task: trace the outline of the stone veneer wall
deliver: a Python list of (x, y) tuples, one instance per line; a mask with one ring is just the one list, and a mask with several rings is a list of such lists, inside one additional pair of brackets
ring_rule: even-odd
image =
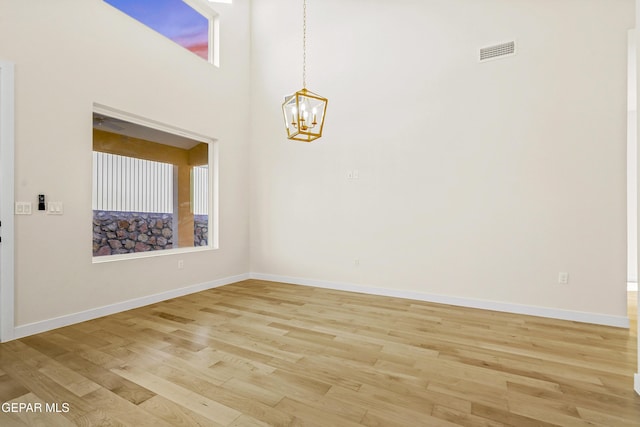
[(148, 213), (105, 211), (93, 211), (93, 256), (99, 256), (168, 249), (173, 248), (172, 213)]
[(208, 243), (208, 215), (194, 215), (194, 246), (206, 246)]
[[(99, 256), (156, 250), (169, 249), (173, 247), (172, 236), (172, 213), (148, 213), (105, 211), (97, 211), (93, 212), (93, 256)], [(194, 246), (206, 246), (208, 242), (208, 215), (194, 215)]]

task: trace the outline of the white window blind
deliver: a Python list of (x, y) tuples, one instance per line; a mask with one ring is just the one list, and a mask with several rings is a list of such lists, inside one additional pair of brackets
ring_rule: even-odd
[(173, 213), (173, 165), (164, 163), (99, 152), (93, 152), (93, 185), (92, 206), (93, 210), (161, 213)]
[(192, 177), (193, 181), (193, 193), (192, 197), (193, 207), (193, 213), (196, 215), (208, 215), (208, 166), (197, 166), (193, 168), (193, 173)]

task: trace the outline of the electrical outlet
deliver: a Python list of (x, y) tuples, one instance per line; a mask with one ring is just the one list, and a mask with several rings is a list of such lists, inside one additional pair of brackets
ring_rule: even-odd
[(567, 272), (559, 272), (558, 275), (558, 283), (561, 284), (568, 284), (569, 282), (569, 273)]
[(184, 267), (184, 261), (182, 260), (178, 260), (177, 264), (177, 268), (179, 269), (183, 269)]

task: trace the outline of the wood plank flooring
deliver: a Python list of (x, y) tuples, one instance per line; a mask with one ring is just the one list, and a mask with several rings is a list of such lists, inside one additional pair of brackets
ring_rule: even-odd
[[(637, 369), (637, 328), (630, 330), (448, 306), (409, 300), (250, 280), (40, 334), (0, 345), (0, 426), (324, 426), (640, 426), (640, 397), (633, 392), (633, 376)], [(637, 293), (630, 293), (630, 311), (635, 320)]]

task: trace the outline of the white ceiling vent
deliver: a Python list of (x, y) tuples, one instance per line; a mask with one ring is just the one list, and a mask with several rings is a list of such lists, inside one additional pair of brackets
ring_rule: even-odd
[(500, 44), (486, 47), (480, 49), (480, 54), (479, 58), (480, 62), (496, 59), (503, 58), (515, 55), (515, 41), (511, 41), (504, 43)]

